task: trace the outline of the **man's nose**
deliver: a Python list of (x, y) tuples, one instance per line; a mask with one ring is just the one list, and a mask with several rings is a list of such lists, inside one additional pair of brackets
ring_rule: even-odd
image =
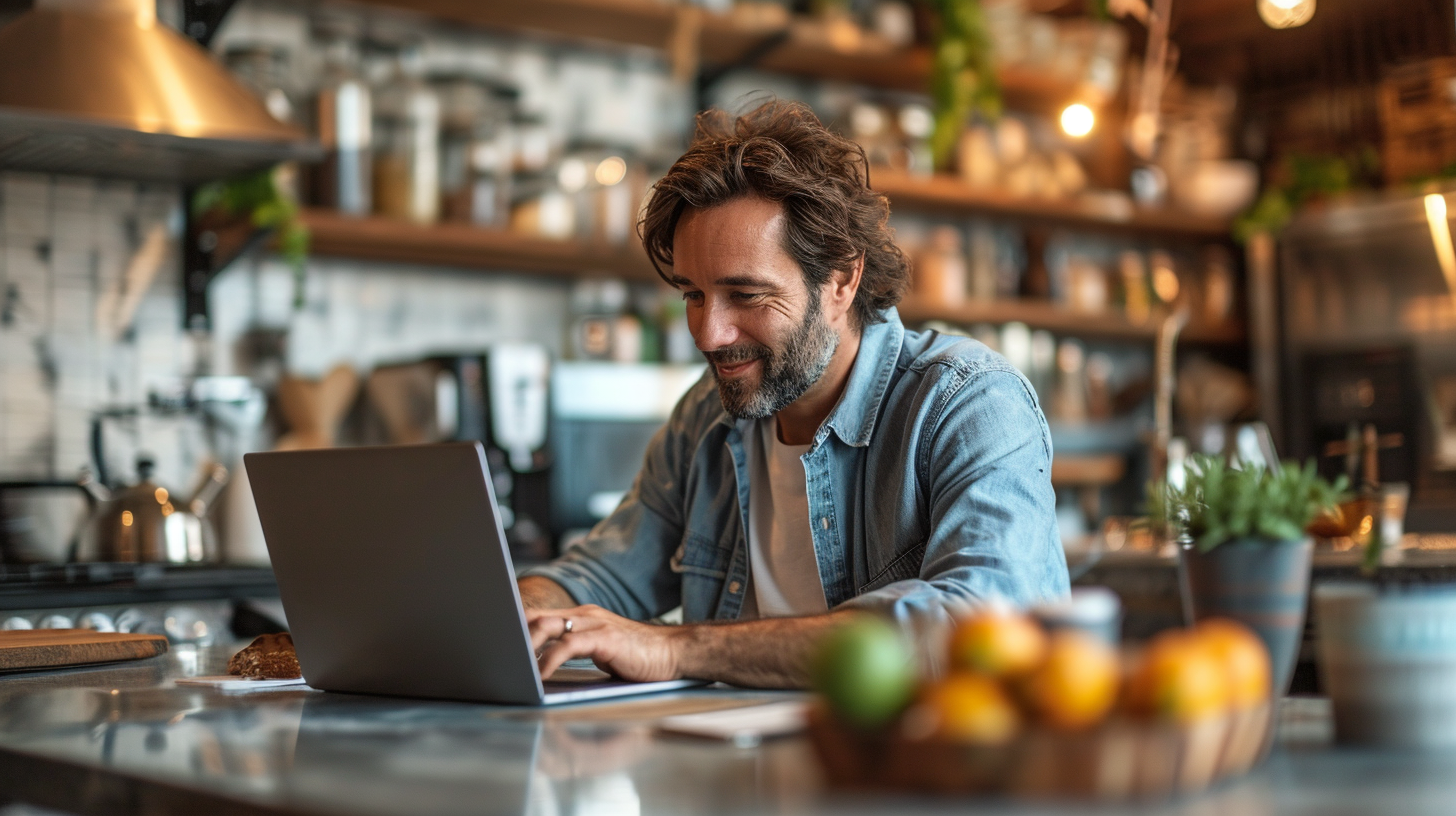
[(695, 321), (690, 311), (689, 328), (694, 338), (696, 346), (699, 350), (706, 353), (716, 351), (734, 344), (739, 338), (739, 333), (728, 311), (709, 302), (699, 309)]

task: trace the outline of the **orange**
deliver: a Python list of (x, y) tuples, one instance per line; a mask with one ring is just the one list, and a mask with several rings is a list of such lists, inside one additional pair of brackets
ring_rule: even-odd
[(982, 611), (962, 620), (953, 632), (949, 645), (949, 662), (954, 669), (979, 672), (996, 678), (1013, 677), (1029, 671), (1041, 662), (1046, 651), (1047, 637), (1041, 626), (1027, 616), (1004, 611)]
[(1023, 679), (1020, 686), (1025, 701), (1044, 723), (1056, 728), (1074, 730), (1094, 725), (1103, 719), (1116, 702), (1120, 680), (1118, 660), (1115, 651), (1101, 640), (1081, 632), (1064, 630), (1053, 633), (1049, 640), (1044, 661)]
[(1139, 715), (1182, 723), (1189, 723), (1224, 713), (1229, 697), (1226, 673), (1211, 649), (1189, 630), (1171, 630), (1155, 637), (1148, 645), (1129, 679), (1127, 699), (1129, 709)]
[(1225, 618), (1212, 618), (1199, 623), (1193, 632), (1207, 651), (1223, 668), (1227, 682), (1229, 701), (1235, 709), (1247, 709), (1267, 701), (1271, 694), (1271, 662), (1265, 643), (1253, 632), (1241, 623)]
[(943, 738), (983, 745), (998, 745), (1006, 743), (1015, 736), (1020, 727), (1020, 715), (1014, 703), (999, 683), (985, 676), (966, 672), (956, 672), (929, 687), (924, 694), (921, 707), (929, 711), (935, 724), (934, 733)]

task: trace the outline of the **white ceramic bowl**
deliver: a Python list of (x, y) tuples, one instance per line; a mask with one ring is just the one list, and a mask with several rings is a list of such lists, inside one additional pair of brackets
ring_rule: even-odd
[(1456, 748), (1456, 587), (1439, 587), (1380, 592), (1371, 584), (1344, 583), (1318, 585), (1313, 592), (1319, 636), (1319, 655), (1324, 685), (1332, 700), (1337, 738), (1340, 742), (1410, 748)]
[(1231, 218), (1243, 211), (1252, 203), (1258, 190), (1259, 175), (1257, 166), (1252, 162), (1240, 160), (1212, 160), (1194, 163), (1181, 177), (1173, 179), (1173, 193), (1179, 207), (1192, 213), (1213, 218)]

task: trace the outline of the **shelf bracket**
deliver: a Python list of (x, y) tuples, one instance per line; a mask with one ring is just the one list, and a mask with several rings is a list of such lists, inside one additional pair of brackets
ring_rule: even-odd
[(208, 46), (237, 0), (183, 0), (183, 33), (204, 47)]
[[(188, 185), (182, 189), (182, 203), (184, 220), (183, 237), (183, 274), (184, 306), (183, 329), (207, 331), (210, 327), (207, 304), (207, 289), (212, 279), (225, 265), (215, 265), (214, 257), (218, 244), (217, 231), (200, 228), (192, 211), (192, 202), (198, 187)], [(209, 45), (237, 0), (182, 0), (182, 33), (205, 48)], [(244, 250), (250, 248), (260, 236), (255, 236), (244, 243)]]

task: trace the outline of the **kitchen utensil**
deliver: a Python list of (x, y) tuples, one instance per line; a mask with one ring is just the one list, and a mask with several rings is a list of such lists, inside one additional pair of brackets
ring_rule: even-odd
[(227, 482), (228, 472), (224, 466), (214, 464), (206, 467), (201, 483), (188, 501), (175, 501), (171, 492), (151, 480), (153, 463), (149, 457), (141, 456), (136, 467), (142, 481), (119, 492), (103, 511), (98, 555), (101, 561), (136, 562), (203, 563), (217, 560), (217, 540), (207, 516), (210, 505)]
[(319, 448), (333, 446), (338, 424), (350, 406), (359, 388), (359, 377), (350, 366), (342, 364), (329, 371), (321, 380), (314, 381), (287, 375), (279, 379), (277, 395), (280, 408), (290, 429), (277, 443), (276, 448), (280, 450)]
[(1257, 166), (1246, 160), (1208, 160), (1194, 163), (1173, 188), (1175, 199), (1182, 208), (1194, 213), (1212, 218), (1230, 218), (1243, 210), (1253, 201), (1258, 189), (1259, 174)]
[(371, 405), (383, 420), (390, 442), (394, 444), (418, 444), (437, 440), (438, 412), (437, 399), (439, 368), (431, 362), (381, 367), (371, 372), (365, 385), (365, 391)]
[(91, 479), (89, 472), (85, 472), (79, 481), (20, 481), (0, 483), (0, 561), (8, 563), (57, 563), (75, 560), (99, 501), (107, 497), (105, 491)]
[(169, 491), (151, 480), (155, 464), (148, 455), (138, 456), (136, 466), (139, 482), (116, 493), (102, 514), (98, 553), (98, 560), (113, 562), (161, 561), (165, 552), (164, 533), (165, 516), (173, 511)]
[(228, 482), (229, 472), (225, 466), (214, 464), (206, 469), (201, 483), (194, 491), (191, 498), (181, 507), (166, 515), (164, 523), (164, 560), (173, 564), (214, 562), (218, 560), (219, 550), (216, 534), (209, 516), (212, 504)]
[(140, 634), (105, 633), (79, 629), (45, 629), (34, 630), (0, 631), (0, 671), (35, 670), (143, 659), (163, 654), (169, 649), (166, 637)]

